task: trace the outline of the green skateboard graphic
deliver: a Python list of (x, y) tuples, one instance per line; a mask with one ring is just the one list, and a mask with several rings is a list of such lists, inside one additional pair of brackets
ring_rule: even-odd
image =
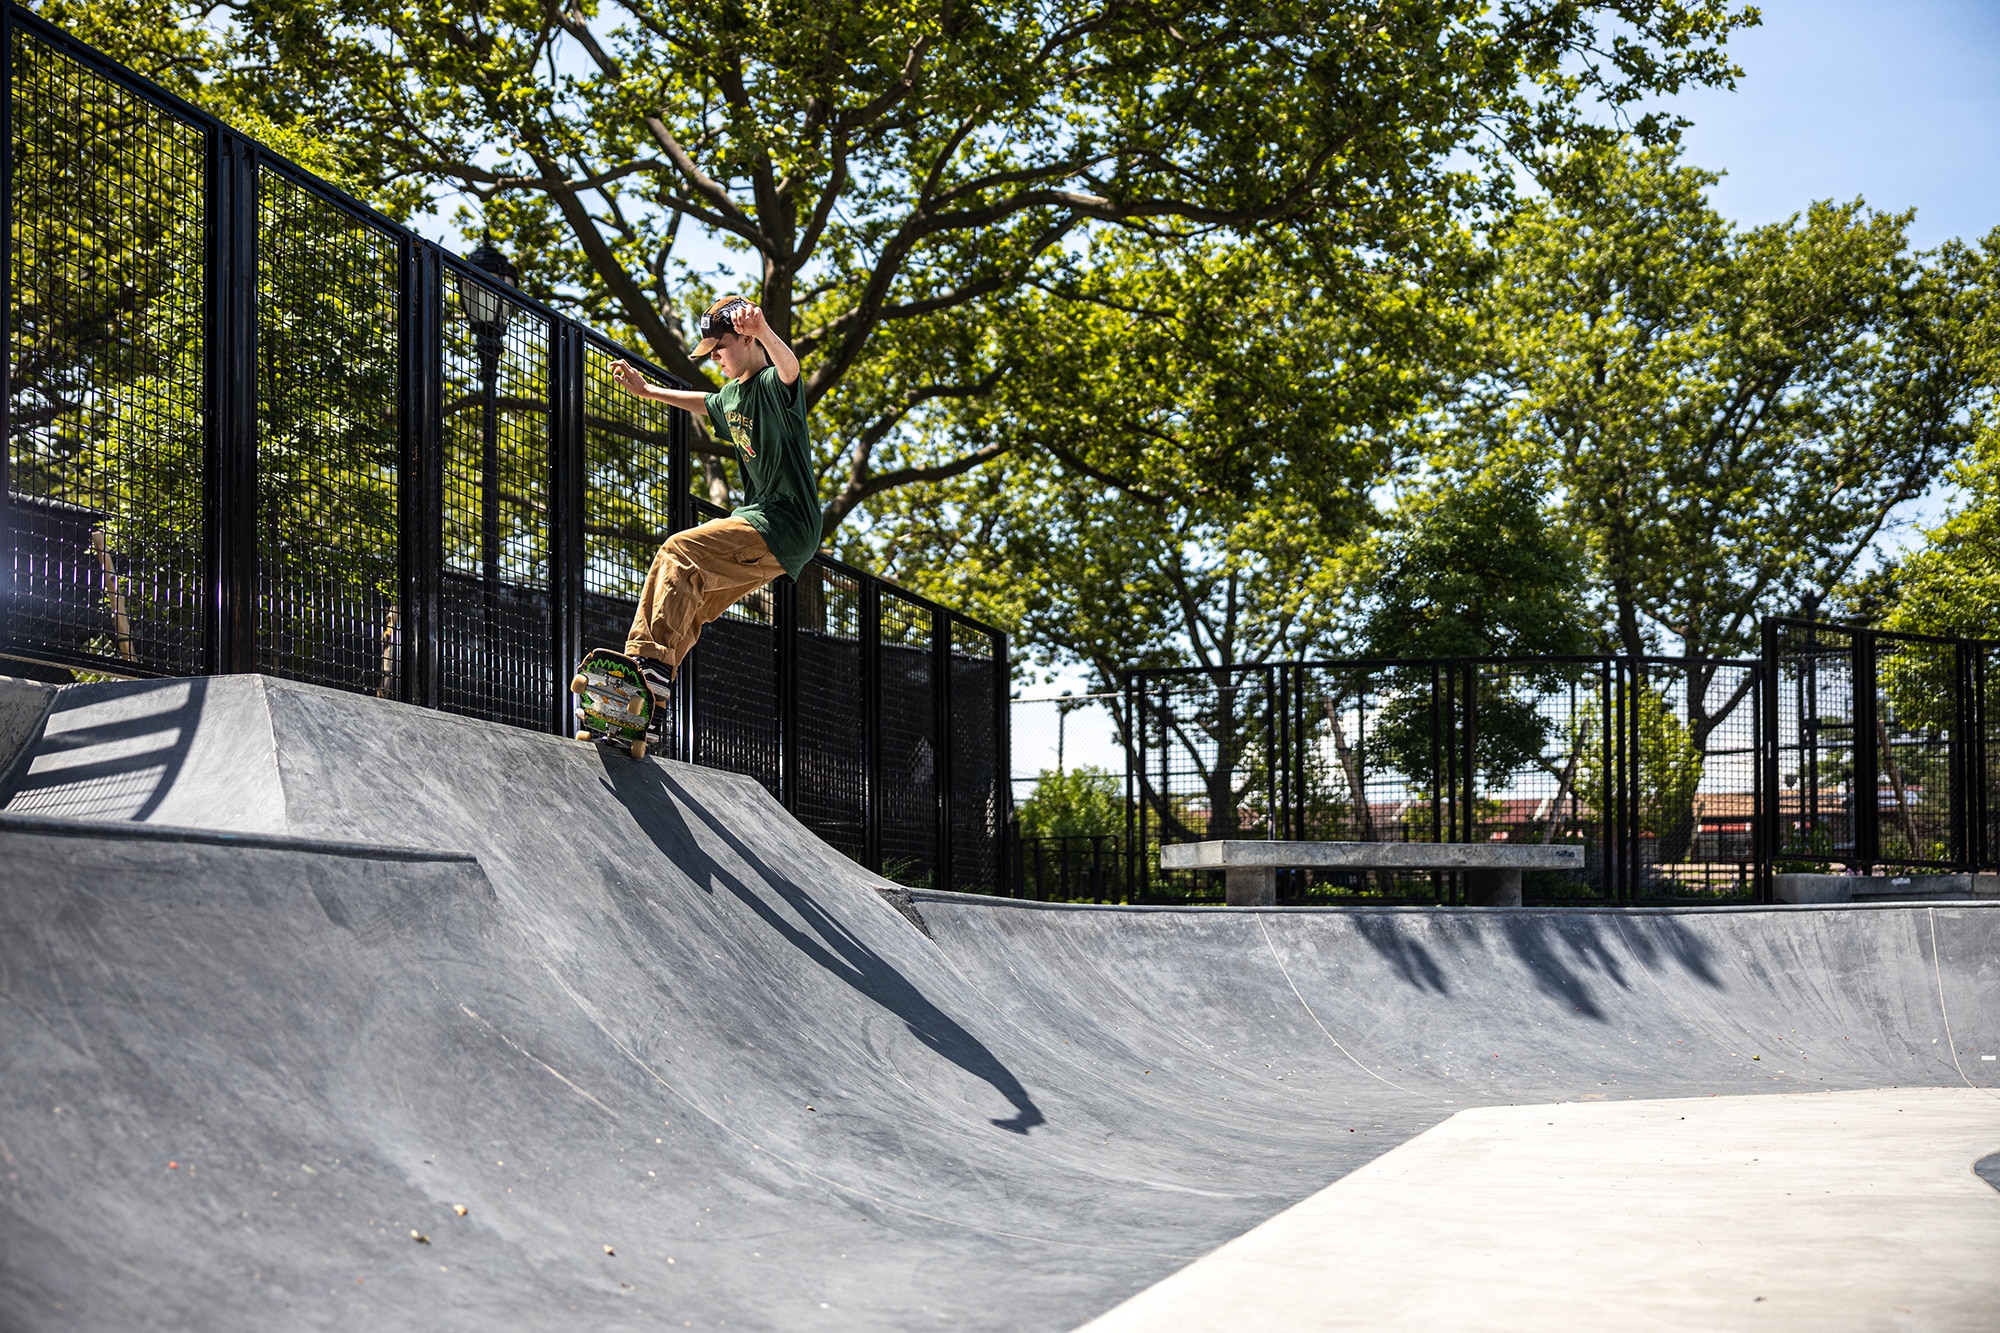
[(584, 657), (571, 681), (580, 726), (575, 738), (620, 746), (637, 759), (646, 755), (655, 709), (655, 699), (636, 661), (627, 655), (605, 649), (592, 649)]

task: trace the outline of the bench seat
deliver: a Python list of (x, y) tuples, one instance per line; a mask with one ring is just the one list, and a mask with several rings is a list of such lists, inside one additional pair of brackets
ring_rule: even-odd
[(1287, 868), (1334, 870), (1412, 870), (1457, 871), (1465, 874), (1466, 902), (1476, 905), (1506, 906), (1521, 904), (1521, 872), (1528, 869), (1583, 870), (1583, 847), (1574, 844), (1438, 843), (1242, 840), (1217, 840), (1161, 847), (1162, 870), (1225, 870), (1228, 905), (1261, 906), (1275, 903), (1276, 869)]

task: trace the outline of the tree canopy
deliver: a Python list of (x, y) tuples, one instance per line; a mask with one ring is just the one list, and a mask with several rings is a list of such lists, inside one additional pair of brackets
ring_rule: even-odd
[(404, 215), (441, 192), (458, 192), (521, 264), (524, 287), (644, 346), (667, 370), (701, 383), (683, 322), (714, 290), (697, 237), (718, 237), (746, 260), (775, 328), (799, 350), (821, 425), (827, 531), (884, 490), (964, 474), (1011, 446), (920, 429), (924, 409), (984, 401), (1021, 368), (1003, 331), (1020, 297), (1087, 264), (1082, 239), (1107, 229), (1169, 244), (1194, 234), (1246, 237), (1333, 283), (1364, 269), (1426, 266), (1433, 242), (1510, 194), (1513, 162), (1604, 139), (1615, 127), (1662, 140), (1675, 124), (1633, 110), (1651, 94), (1733, 79), (1723, 43), (1755, 13), (1719, 0), (1344, 0), (1323, 2), (900, 3), (799, 7), (729, 1), (584, 0), (572, 5), (470, 4), (463, 0), (316, 0), (192, 6), (181, 0), (46, 0), (42, 11), (149, 71), (312, 144), (343, 180)]
[(1860, 202), (1816, 204), (1785, 222), (1739, 231), (1718, 215), (1704, 193), (1716, 178), (1657, 149), (1598, 154), (1569, 165), (1574, 188), (1525, 208), (1495, 244), (1501, 265), (1492, 289), (1488, 370), (1453, 409), (1477, 452), (1525, 442), (1545, 452), (1567, 520), (1588, 541), (1609, 620), (1623, 650), (1639, 654), (1665, 636), (1690, 656), (1732, 657), (1753, 651), (1760, 614), (1814, 608), (1857, 566), (1899, 506), (1923, 493), (1971, 438), (1967, 410), (1976, 391), (1979, 295), (1991, 255), (1956, 243), (1932, 255), (1913, 254), (1905, 237), (1910, 214), (1873, 212)]

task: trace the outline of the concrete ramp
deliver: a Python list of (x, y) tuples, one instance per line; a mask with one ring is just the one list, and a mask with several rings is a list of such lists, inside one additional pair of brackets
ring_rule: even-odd
[(750, 780), (308, 686), (242, 678), (64, 687), (12, 766), (0, 820), (0, 1328), (1067, 1328), (1079, 1325), (1470, 1106), (1999, 1083), (2000, 905), (1627, 912), (1060, 908), (894, 888), (816, 841)]

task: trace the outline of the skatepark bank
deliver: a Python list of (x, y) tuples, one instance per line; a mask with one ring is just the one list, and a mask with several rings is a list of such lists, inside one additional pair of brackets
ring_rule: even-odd
[[(1606, 910), (1073, 908), (895, 888), (816, 841), (750, 779), (303, 685), (247, 676), (12, 690), (0, 711), (0, 764), (15, 754), (0, 818), (0, 1327), (991, 1328), (1364, 1326), (1602, 1320), (1528, 1271), (1590, 1276), (1578, 1253), (1651, 1256), (1619, 1267), (1624, 1318), (1821, 1327), (1829, 1307), (1856, 1326), (1990, 1327), (2000, 1291), (2000, 1194), (1973, 1170), (2000, 1142), (2000, 904)], [(1870, 1236), (1895, 1262), (1856, 1266), (1846, 1251)], [(1786, 1213), (1803, 1179), (1822, 1183), (1812, 1212)], [(1292, 1293), (1292, 1305), (1257, 1306), (1247, 1291)]]

